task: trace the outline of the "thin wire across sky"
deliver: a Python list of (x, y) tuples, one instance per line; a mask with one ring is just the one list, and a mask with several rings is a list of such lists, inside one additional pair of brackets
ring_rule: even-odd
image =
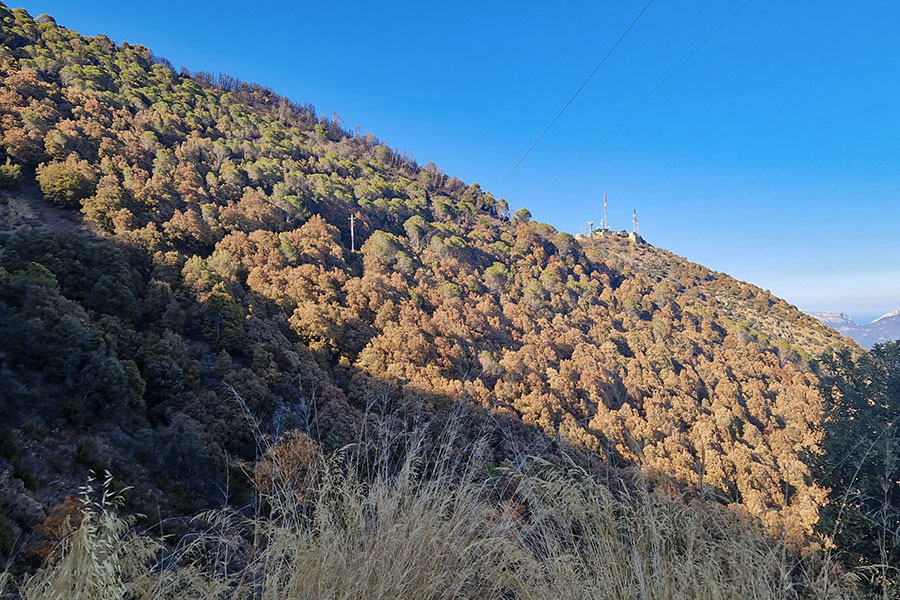
[(745, 0), (721, 22), (697, 45), (661, 80), (640, 100), (635, 104), (618, 120), (611, 126), (592, 144), (583, 152), (567, 167), (548, 184), (547, 189), (557, 182), (599, 145), (632, 114), (642, 105), (689, 61), (734, 17), (751, 1)]
[(641, 10), (610, 48), (601, 60), (595, 67), (584, 81), (572, 95), (564, 105), (513, 166), (504, 177), (501, 183), (505, 182), (525, 159), (538, 144), (572, 103), (575, 99), (587, 85), (626, 36), (634, 27), (653, 2), (655, 0), (648, 0)]

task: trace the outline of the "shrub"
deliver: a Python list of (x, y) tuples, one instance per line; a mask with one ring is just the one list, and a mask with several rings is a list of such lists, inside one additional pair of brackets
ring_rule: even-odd
[(503, 263), (495, 262), (492, 266), (487, 268), (484, 272), (483, 278), (484, 276), (485, 285), (493, 292), (498, 293), (503, 290), (510, 275), (509, 270)]
[(20, 456), (15, 456), (10, 461), (12, 468), (12, 473), (13, 477), (21, 480), (26, 488), (31, 489), (35, 489), (37, 481), (32, 470), (25, 460)]
[(460, 298), (462, 295), (461, 289), (458, 285), (451, 283), (444, 283), (439, 289), (439, 291), (443, 297), (448, 299), (453, 298)]
[(84, 160), (78, 159), (77, 155), (71, 153), (65, 162), (52, 162), (39, 165), (37, 169), (37, 179), (43, 194), (47, 199), (57, 204), (68, 206), (77, 206), (79, 202), (93, 194), (97, 183), (97, 176), (93, 168)]
[(0, 166), (0, 189), (16, 189), (21, 185), (22, 179), (21, 166), (12, 163), (8, 157), (6, 163)]

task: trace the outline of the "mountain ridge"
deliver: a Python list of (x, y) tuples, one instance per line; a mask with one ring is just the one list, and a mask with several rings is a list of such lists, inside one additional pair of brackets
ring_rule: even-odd
[(0, 405), (11, 418), (2, 425), (2, 466), (11, 476), (0, 488), (0, 501), (22, 508), (6, 526), (27, 532), (79, 487), (88, 469), (124, 474), (136, 512), (178, 517), (220, 501), (223, 488), (240, 500), (250, 493), (244, 476), (256, 461), (257, 433), (277, 439), (297, 430), (329, 452), (359, 440), (376, 413), (401, 430), (461, 405), (482, 423), (506, 423), (491, 435), (492, 464), (506, 464), (543, 447), (571, 448), (591, 464), (642, 468), (709, 491), (712, 496), (793, 539), (809, 535), (823, 495), (801, 457), (819, 446), (822, 406), (815, 357), (853, 343), (766, 291), (659, 249), (614, 235), (582, 240), (531, 219), (527, 209), (511, 214), (507, 202), (430, 164), (422, 166), (369, 134), (350, 133), (312, 109), (226, 75), (176, 73), (144, 47), (87, 37), (0, 4), (0, 134), (0, 376)]
[(870, 348), (874, 345), (900, 339), (900, 309), (896, 309), (876, 318), (866, 324), (860, 324), (844, 313), (832, 312), (817, 312), (813, 311), (808, 313), (842, 334), (853, 339), (864, 348)]
[(870, 325), (878, 322), (884, 319), (900, 316), (900, 309), (896, 309), (889, 312), (873, 320)]

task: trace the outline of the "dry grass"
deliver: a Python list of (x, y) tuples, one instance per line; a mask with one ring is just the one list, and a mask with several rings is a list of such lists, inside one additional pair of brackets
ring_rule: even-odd
[[(352, 448), (327, 459), (293, 437), (287, 442), (300, 447), (309, 464), (287, 461), (289, 472), (270, 462), (261, 472), (268, 478), (254, 518), (236, 511), (218, 511), (198, 517), (206, 531), (165, 550), (161, 541), (136, 534), (130, 521), (116, 516), (115, 503), (103, 490), (85, 491), (84, 520), (44, 567), (14, 589), (23, 599), (156, 600), (167, 598), (288, 600), (435, 599), (555, 600), (560, 599), (816, 599), (848, 597), (829, 575), (794, 557), (785, 547), (713, 504), (652, 492), (643, 485), (602, 484), (577, 467), (561, 468), (536, 460), (524, 469), (497, 469), (488, 474), (478, 443), (464, 452), (425, 451), (423, 437), (408, 437), (403, 459), (371, 462)], [(267, 454), (282, 459), (291, 453), (280, 448)]]
[(802, 561), (781, 543), (765, 535), (761, 529), (739, 521), (733, 514), (709, 502), (650, 491), (640, 479), (634, 488), (614, 490), (593, 480), (576, 467), (567, 471), (553, 470), (523, 479), (519, 491), (534, 497), (538, 511), (523, 527), (526, 548), (530, 549), (546, 577), (535, 598), (611, 599), (638, 598), (642, 600), (760, 598), (838, 598), (847, 596), (810, 558)]

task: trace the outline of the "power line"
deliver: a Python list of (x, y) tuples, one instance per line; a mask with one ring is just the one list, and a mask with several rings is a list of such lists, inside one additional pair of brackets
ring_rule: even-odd
[(631, 23), (619, 37), (606, 54), (580, 86), (551, 121), (534, 141), (531, 145), (504, 177), (501, 183), (505, 182), (530, 153), (542, 139), (546, 134), (598, 71), (620, 43), (635, 25), (654, 0), (648, 0), (647, 2)]
[(695, 55), (735, 16), (751, 1), (745, 0), (730, 14), (672, 70), (658, 83), (638, 102), (627, 111), (624, 115), (602, 134), (602, 136), (590, 146), (580, 155), (547, 186), (547, 188), (551, 187), (558, 181), (595, 148), (645, 102), (661, 87), (683, 66)]

